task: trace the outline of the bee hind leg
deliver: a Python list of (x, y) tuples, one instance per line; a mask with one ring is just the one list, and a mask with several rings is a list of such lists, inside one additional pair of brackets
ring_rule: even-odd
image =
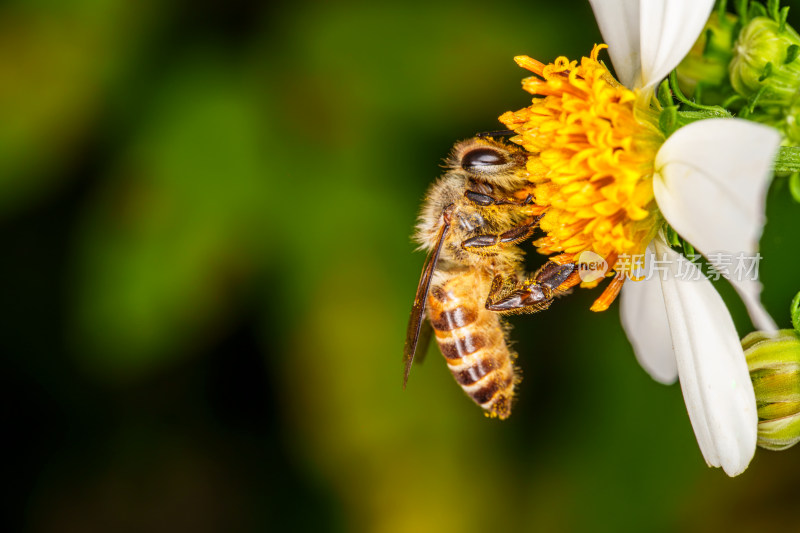
[(533, 313), (547, 309), (552, 303), (554, 298), (568, 290), (580, 281), (577, 275), (576, 265), (572, 263), (560, 264), (549, 261), (538, 270), (532, 277), (519, 283), (516, 276), (505, 277), (499, 273), (494, 279), (485, 306), (487, 310), (505, 314)]
[(553, 291), (541, 284), (531, 280), (520, 283), (514, 278), (507, 278), (499, 273), (493, 280), (492, 287), (486, 301), (485, 308), (490, 311), (505, 314), (533, 313), (547, 309), (553, 301)]

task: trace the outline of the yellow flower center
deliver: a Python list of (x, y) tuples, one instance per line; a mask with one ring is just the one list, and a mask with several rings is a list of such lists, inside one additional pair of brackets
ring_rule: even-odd
[[(512, 139), (531, 153), (528, 164), (535, 203), (548, 209), (539, 226), (547, 235), (533, 243), (539, 252), (545, 254), (561, 253), (554, 261), (569, 261), (584, 251), (593, 251), (606, 259), (611, 267), (620, 255), (634, 256), (642, 253), (656, 231), (660, 217), (654, 198), (652, 184), (655, 155), (665, 138), (657, 127), (657, 114), (646, 105), (637, 104), (637, 94), (618, 83), (596, 56), (606, 45), (595, 45), (590, 57), (582, 58), (580, 64), (561, 56), (548, 66), (526, 56), (515, 57), (518, 64), (537, 75), (523, 80), (523, 89), (536, 96), (529, 107), (502, 115), (499, 120), (518, 135)], [(600, 280), (583, 284), (593, 287)]]

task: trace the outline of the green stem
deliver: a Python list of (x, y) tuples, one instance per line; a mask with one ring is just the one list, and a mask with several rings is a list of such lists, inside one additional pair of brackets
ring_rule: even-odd
[(776, 172), (793, 172), (800, 171), (800, 147), (780, 147), (778, 154), (775, 161), (774, 170)]
[(790, 307), (791, 314), (792, 324), (795, 330), (800, 334), (800, 292), (794, 297)]
[(713, 118), (731, 118), (730, 113), (719, 108), (712, 108), (702, 111), (678, 111), (677, 114), (681, 121), (681, 125), (685, 125), (695, 121)]
[(738, 101), (746, 102), (746, 98), (738, 94), (734, 94), (726, 99), (720, 106), (728, 110), (734, 103), (740, 102)]
[(677, 75), (677, 70), (673, 70), (669, 75), (670, 87), (677, 99), (682, 103), (693, 108), (717, 113), (724, 112), (725, 115), (729, 116), (730, 114), (721, 109), (719, 106), (710, 106), (702, 105), (692, 101), (685, 97), (678, 86)]

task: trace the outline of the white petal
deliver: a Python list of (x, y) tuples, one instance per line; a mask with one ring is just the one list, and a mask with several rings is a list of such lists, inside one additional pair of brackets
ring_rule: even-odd
[(669, 275), (661, 282), (683, 394), (691, 422), (702, 453), (710, 466), (721, 466), (728, 475), (735, 476), (744, 471), (755, 452), (757, 433), (757, 415), (755, 398), (742, 348), (730, 315), (723, 301), (710, 282), (703, 277), (698, 281), (684, 281), (675, 277), (679, 255), (668, 246), (661, 235), (654, 240), (657, 258), (668, 260)]
[(756, 279), (745, 278), (741, 279), (725, 276), (730, 279), (746, 306), (752, 322), (757, 329), (762, 331), (774, 333), (778, 330), (777, 324), (762, 304), (760, 296), (762, 288), (762, 284)]
[(609, 45), (609, 53), (619, 80), (627, 87), (649, 89), (663, 78), (681, 62), (699, 36), (713, 8), (714, 0), (589, 0), (605, 43)]
[(667, 76), (681, 61), (687, 54), (701, 33), (714, 6), (715, 0), (642, 0), (640, 17), (641, 52), (641, 78), (636, 86), (647, 90)]
[(641, 68), (640, 21), (640, 0), (589, 0), (593, 10), (604, 41), (609, 47), (608, 51), (617, 76), (620, 82), (631, 89), (640, 77)]
[[(760, 303), (761, 283), (745, 272), (736, 272), (737, 257), (755, 257), (765, 221), (764, 211), (766, 194), (772, 175), (772, 167), (780, 142), (780, 135), (773, 128), (740, 119), (712, 119), (695, 122), (680, 129), (668, 138), (657, 154), (655, 163), (657, 175), (653, 183), (655, 198), (662, 213), (675, 230), (709, 259), (720, 271), (729, 270), (728, 278), (740, 294), (756, 327), (765, 330), (774, 330), (776, 325)], [(727, 269), (721, 263), (726, 257), (713, 258), (719, 252), (733, 257), (733, 265)]]
[[(671, 339), (660, 280), (655, 277), (647, 277), (639, 281), (628, 279), (623, 286), (620, 297), (620, 305), (621, 323), (633, 347), (637, 360), (653, 379), (664, 384), (673, 384), (677, 378), (677, 365)], [(651, 245), (647, 250), (645, 264), (649, 265), (653, 254)]]

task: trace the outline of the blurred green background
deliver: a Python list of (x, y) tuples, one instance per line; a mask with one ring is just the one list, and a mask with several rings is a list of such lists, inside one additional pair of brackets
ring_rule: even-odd
[[(759, 451), (749, 469), (735, 480), (706, 467), (695, 442), (678, 386), (659, 386), (639, 368), (619, 324), (616, 308), (598, 316), (587, 309), (600, 292), (580, 291), (540, 315), (515, 318), (513, 336), (525, 377), (513, 416), (505, 422), (486, 419), (454, 383), (435, 347), (402, 391), (400, 362), (406, 323), (423, 259), (409, 239), (420, 200), (453, 142), (500, 126), (495, 117), (528, 103), (513, 56), (524, 53), (543, 60), (585, 54), (601, 39), (586, 2), (362, 2), (270, 4), (246, 1), (20, 0), (0, 3), (0, 241), (3, 247), (0, 330), (6, 451), (6, 531), (380, 531), (744, 531), (798, 528), (800, 447), (781, 453)], [(800, 209), (777, 181), (770, 193), (761, 269), (767, 308), (788, 327), (788, 303), (798, 287), (796, 229)], [(749, 327), (741, 304), (724, 288), (743, 336)], [(789, 19), (798, 27), (800, 8)]]

